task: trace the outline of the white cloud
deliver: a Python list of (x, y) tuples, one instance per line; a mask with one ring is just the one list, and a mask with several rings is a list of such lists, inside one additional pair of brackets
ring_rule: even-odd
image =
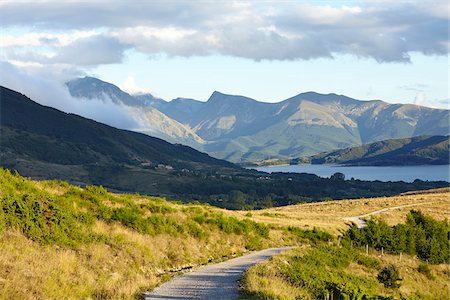
[[(410, 62), (410, 53), (418, 52), (428, 55), (445, 55), (449, 52), (448, 28), (447, 1), (412, 1), (386, 2), (374, 1), (360, 2), (353, 6), (334, 6), (296, 2), (273, 3), (269, 2), (188, 2), (172, 1), (166, 2), (142, 1), (136, 6), (124, 1), (107, 1), (77, 2), (49, 1), (20, 4), (13, 1), (2, 3), (2, 25), (4, 29), (15, 26), (47, 31), (57, 30), (61, 33), (29, 33), (22, 35), (7, 34), (2, 47), (49, 47), (54, 56), (46, 63), (67, 62), (70, 55), (73, 65), (88, 66), (121, 62), (123, 51), (129, 47), (146, 54), (165, 53), (172, 56), (185, 56), (218, 54), (241, 57), (257, 60), (285, 60), (308, 59), (346, 54), (375, 59), (380, 62)], [(79, 34), (71, 38), (71, 32)], [(29, 51), (26, 55), (33, 58)]]
[[(0, 68), (2, 71), (2, 76), (0, 76), (0, 85), (4, 86), (19, 92), (25, 95), (31, 99), (43, 105), (55, 108), (65, 112), (77, 114), (118, 128), (124, 129), (145, 128), (146, 124), (142, 124), (141, 118), (134, 115), (126, 106), (115, 104), (111, 101), (100, 100), (96, 99), (85, 99), (73, 98), (64, 84), (49, 77), (35, 76), (13, 65), (6, 62), (0, 62)], [(152, 129), (147, 130), (152, 132)]]
[(134, 76), (129, 74), (125, 81), (121, 84), (119, 86), (120, 88), (130, 94), (148, 94), (148, 93), (152, 94), (151, 90), (147, 88), (140, 87), (136, 82), (136, 80)]
[(420, 91), (419, 90), (416, 94), (414, 102), (415, 105), (424, 105), (426, 101), (426, 96), (424, 92)]
[(10, 34), (2, 34), (2, 38), (0, 40), (0, 47), (28, 47), (51, 46), (60, 47), (67, 46), (71, 44), (78, 39), (86, 38), (99, 34), (92, 30), (87, 31), (71, 31), (67, 33), (58, 34), (46, 33), (35, 33), (37, 32), (26, 33), (18, 36)]

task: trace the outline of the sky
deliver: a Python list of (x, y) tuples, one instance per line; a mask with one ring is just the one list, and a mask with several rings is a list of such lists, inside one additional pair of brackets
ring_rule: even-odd
[(149, 92), (166, 100), (182, 97), (206, 101), (213, 91), (246, 96), (262, 101), (277, 102), (307, 91), (342, 94), (358, 99), (379, 99), (392, 103), (409, 103), (441, 108), (449, 108), (449, 5), (447, 0), (409, 1), (148, 1), (39, 1), (1, 0), (0, 5), (0, 84), (13, 86), (44, 99), (52, 80), (62, 86), (65, 81), (81, 76), (93, 76), (112, 83), (131, 93)]

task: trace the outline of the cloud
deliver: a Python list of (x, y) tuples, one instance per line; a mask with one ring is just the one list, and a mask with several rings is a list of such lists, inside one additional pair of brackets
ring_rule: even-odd
[(414, 102), (415, 105), (424, 105), (424, 104), (426, 101), (426, 96), (424, 92), (420, 91), (419, 90), (416, 94)]
[[(85, 67), (107, 64), (120, 63), (124, 56), (124, 51), (130, 47), (116, 39), (102, 34), (98, 34), (73, 40), (63, 46), (52, 48), (57, 53), (48, 53), (48, 50), (40, 51), (35, 51), (17, 52), (11, 49), (8, 58), (14, 60), (25, 62), (35, 62), (46, 65), (51, 64), (61, 64)], [(42, 36), (38, 38), (40, 43), (44, 40), (48, 40), (54, 43), (59, 39)]]
[(446, 99), (439, 99), (429, 100), (427, 103), (428, 106), (435, 108), (446, 109), (450, 109), (450, 99), (448, 98)]
[[(141, 118), (134, 115), (124, 106), (115, 104), (111, 101), (107, 101), (95, 99), (85, 99), (73, 98), (64, 84), (48, 77), (34, 76), (26, 72), (7, 62), (0, 62), (0, 68), (2, 71), (2, 76), (0, 76), (0, 85), (4, 86), (19, 92), (25, 95), (31, 99), (43, 105), (52, 107), (61, 110), (65, 112), (77, 114), (109, 125), (115, 127), (123, 129), (145, 128), (146, 125), (141, 123)], [(147, 130), (152, 132), (152, 129)]]
[(121, 84), (119, 85), (120, 89), (121, 89), (126, 92), (133, 95), (136, 94), (152, 94), (152, 92), (147, 88), (139, 87), (137, 83), (136, 82), (135, 77), (129, 74), (125, 81)]
[[(66, 1), (36, 1), (25, 4), (14, 1), (1, 1), (3, 28), (23, 27), (42, 30), (40, 34), (32, 36), (27, 45), (24, 36), (7, 36), (6, 44), (38, 52), (41, 57), (22, 50), (21, 60), (26, 56), (51, 63), (62, 62), (82, 66), (90, 66), (120, 62), (126, 49), (131, 48), (149, 55), (164, 53), (170, 56), (198, 56), (218, 54), (258, 60), (295, 60), (299, 59), (332, 58), (337, 55), (348, 54), (364, 58), (372, 58), (379, 62), (410, 62), (410, 53), (417, 52), (427, 55), (446, 55), (449, 50), (448, 30), (447, 1), (373, 1), (359, 2), (351, 6), (333, 6), (300, 2), (285, 2), (276, 5), (270, 2), (220, 2), (142, 1), (137, 5), (122, 1)], [(93, 32), (97, 35), (71, 40), (66, 37), (72, 32)], [(57, 37), (52, 31), (62, 32)], [(48, 36), (42, 35), (47, 30)]]
[(412, 91), (421, 92), (430, 87), (428, 86), (430, 85), (420, 83), (416, 83), (414, 84), (404, 85), (397, 87), (399, 88), (408, 91)]

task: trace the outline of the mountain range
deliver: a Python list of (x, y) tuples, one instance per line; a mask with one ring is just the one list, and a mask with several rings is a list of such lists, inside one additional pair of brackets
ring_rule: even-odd
[(79, 185), (103, 185), (109, 189), (170, 197), (187, 201), (196, 201), (207, 202), (220, 207), (241, 209), (283, 205), (308, 201), (317, 201), (329, 197), (336, 199), (366, 197), (397, 194), (401, 192), (447, 186), (448, 182), (425, 182), (417, 180), (412, 183), (399, 182), (391, 183), (343, 180), (339, 181), (310, 174), (275, 173), (269, 174), (241, 168), (231, 162), (217, 159), (184, 145), (170, 143), (158, 138), (131, 131), (118, 129), (83, 117), (38, 104), (22, 94), (4, 87), (0, 87), (1, 108), (0, 113), (0, 166), (18, 172), (22, 175), (36, 179), (52, 179), (63, 180)]
[(93, 99), (108, 99), (127, 106), (146, 115), (146, 121), (157, 131), (149, 133), (167, 140), (188, 145), (215, 157), (233, 162), (244, 162), (262, 160), (270, 158), (307, 156), (326, 151), (360, 145), (388, 139), (407, 138), (422, 135), (447, 135), (449, 131), (449, 110), (431, 108), (409, 104), (391, 104), (378, 100), (366, 101), (356, 100), (342, 95), (330, 94), (320, 94), (313, 92), (303, 93), (277, 103), (261, 102), (244, 96), (228, 95), (215, 91), (206, 102), (184, 98), (179, 98), (169, 101), (162, 100), (149, 94), (133, 96), (113, 85), (91, 77), (85, 77), (69, 81), (67, 85), (72, 96)]

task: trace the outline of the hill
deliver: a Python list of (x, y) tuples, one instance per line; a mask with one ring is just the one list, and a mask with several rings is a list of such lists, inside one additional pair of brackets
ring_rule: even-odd
[(243, 166), (260, 166), (307, 164), (340, 164), (358, 166), (391, 166), (414, 165), (445, 165), (449, 164), (450, 149), (449, 144), (449, 136), (417, 136), (419, 137), (385, 140), (364, 145), (324, 152), (311, 156), (296, 158), (287, 158), (273, 159), (254, 162), (242, 163)]
[(152, 288), (183, 270), (238, 255), (244, 252), (279, 245), (285, 245), (308, 240), (281, 228), (270, 228), (266, 225), (226, 216), (217, 208), (196, 204), (184, 205), (172, 203), (160, 198), (143, 196), (136, 194), (111, 194), (101, 187), (89, 186), (83, 189), (58, 181), (31, 181), (0, 168), (0, 279), (0, 299), (136, 299), (145, 291)]
[[(448, 208), (450, 204), (450, 189), (444, 188), (420, 192), (414, 192), (388, 197), (366, 198), (350, 200), (329, 201), (317, 203), (306, 203), (281, 207), (264, 209), (256, 211), (228, 211), (227, 214), (240, 219), (247, 218), (260, 223), (282, 226), (292, 226), (305, 229), (313, 227), (335, 234), (339, 234), (347, 228), (349, 223), (348, 217), (365, 215), (378, 210), (395, 207), (395, 209), (385, 211), (373, 217), (386, 221), (390, 225), (394, 225), (406, 221), (406, 216), (411, 209), (418, 209), (436, 219), (442, 221), (448, 219)], [(418, 205), (413, 207), (410, 205)]]
[[(320, 249), (323, 241), (328, 245), (335, 240), (329, 233), (316, 229), (302, 229), (293, 224), (266, 225), (261, 220), (253, 221), (255, 212), (232, 212), (205, 205), (172, 203), (161, 198), (144, 196), (137, 194), (114, 194), (99, 186), (76, 187), (60, 181), (32, 181), (0, 168), (0, 275), (2, 282), (0, 289), (0, 299), (44, 299), (65, 298), (69, 295), (74, 298), (135, 299), (145, 291), (149, 290), (182, 271), (200, 265), (229, 258), (248, 251), (279, 245), (307, 245), (308, 250)], [(430, 195), (441, 197), (446, 201), (440, 208), (429, 204), (430, 211), (443, 212), (448, 205), (448, 191), (432, 194), (423, 193), (393, 198), (355, 200), (333, 202), (332, 206), (340, 205), (351, 207), (350, 213), (382, 208), (399, 203), (398, 198), (417, 203)], [(436, 276), (425, 285), (437, 287), (434, 291), (442, 291), (441, 284), (447, 280), (445, 269), (432, 266), (431, 275)], [(321, 227), (322, 221), (328, 222), (331, 218), (327, 212), (329, 202), (316, 205), (317, 217), (325, 207), (323, 216), (307, 223), (309, 227)], [(353, 251), (351, 255), (336, 258), (337, 261), (359, 259), (358, 266), (374, 262)], [(403, 255), (408, 267), (408, 286), (411, 278), (420, 277), (410, 266), (417, 267), (418, 261)], [(287, 220), (292, 218), (273, 213), (267, 218)], [(280, 263), (278, 258), (268, 263), (277, 263), (276, 271), (281, 266), (285, 266), (290, 259)], [(380, 259), (393, 262), (399, 259), (387, 255)], [(312, 203), (296, 207), (298, 212)], [(285, 207), (286, 213), (295, 211), (290, 207)], [(281, 284), (272, 278), (267, 283)], [(340, 255), (338, 250), (327, 256)], [(380, 255), (370, 252), (378, 260)], [(266, 276), (264, 269), (258, 276)], [(297, 216), (296, 221), (302, 221), (302, 217)]]
[(97, 79), (87, 77), (74, 80), (67, 84), (73, 96), (95, 98), (105, 94), (112, 99), (119, 99), (125, 105), (140, 107), (152, 106), (174, 122), (171, 126), (182, 126), (195, 139), (188, 138), (184, 140), (182, 135), (172, 136), (176, 141), (184, 143), (191, 141), (190, 145), (215, 157), (235, 162), (245, 162), (284, 157), (297, 157), (314, 155), (321, 152), (365, 144), (386, 139), (407, 138), (422, 135), (447, 135), (449, 131), (449, 111), (408, 104), (389, 104), (379, 100), (363, 101), (336, 94), (321, 94), (313, 92), (302, 93), (278, 103), (267, 103), (239, 95), (228, 95), (215, 91), (206, 102), (182, 98), (166, 101), (147, 95), (134, 97), (112, 88), (104, 88), (105, 83)]
[[(449, 164), (449, 156), (450, 152), (449, 141), (449, 136), (420, 136), (412, 138), (386, 140), (365, 145), (321, 153), (310, 157), (302, 158), (298, 159), (298, 162), (309, 162), (315, 164), (331, 163), (335, 164), (358, 165), (374, 165), (378, 166), (387, 165), (410, 165), (433, 164)], [(297, 159), (292, 162), (296, 163)]]
[[(448, 188), (428, 193), (415, 193), (394, 197), (371, 199), (366, 199), (299, 205), (255, 212), (238, 212), (251, 219), (266, 223), (288, 226), (292, 228), (325, 228), (341, 236), (332, 242), (301, 246), (249, 269), (242, 280), (242, 299), (383, 299), (448, 299), (448, 237), (449, 225), (447, 212), (450, 201)], [(367, 226), (361, 229), (345, 223), (349, 216), (367, 215)], [(380, 211), (380, 214), (369, 216), (372, 211)]]
[(354, 181), (344, 181), (322, 178), (309, 174), (268, 174), (241, 168), (229, 162), (216, 159), (183, 145), (170, 143), (144, 134), (118, 129), (78, 116), (40, 105), (20, 93), (0, 87), (2, 104), (0, 116), (2, 143), (0, 143), (0, 165), (9, 169), (19, 171), (22, 175), (40, 179), (59, 179), (84, 186), (92, 184), (102, 185), (117, 191), (139, 192), (149, 195), (156, 195), (191, 201), (207, 202), (217, 206), (234, 209), (245, 208), (258, 208), (291, 204), (308, 201), (318, 201), (328, 197), (336, 199), (390, 195), (412, 190), (426, 189), (446, 186), (447, 182), (423, 182), (419, 180), (412, 183), (397, 182), (393, 183)]

